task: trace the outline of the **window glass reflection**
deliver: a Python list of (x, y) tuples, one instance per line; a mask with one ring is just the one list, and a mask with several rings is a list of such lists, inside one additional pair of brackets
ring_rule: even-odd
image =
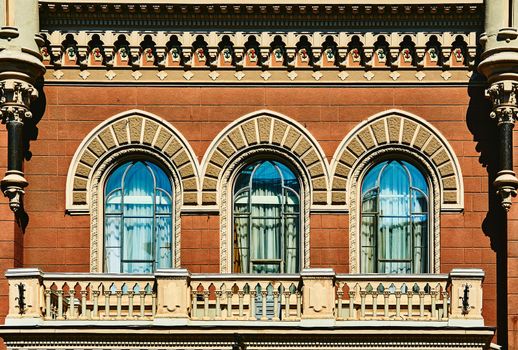
[(104, 270), (108, 272), (151, 273), (157, 268), (167, 268), (172, 266), (172, 187), (169, 178), (161, 168), (151, 162), (143, 161), (129, 161), (116, 168), (107, 179), (104, 191), (105, 204), (104, 213), (104, 248), (105, 256)]
[(373, 166), (365, 176), (362, 184), (361, 201), (361, 253), (361, 271), (366, 273), (373, 272), (394, 274), (407, 273), (422, 273), (428, 271), (428, 256), (427, 252), (428, 232), (428, 203), (429, 199), (427, 181), (421, 172), (412, 164), (401, 160), (387, 160)]
[(261, 160), (253, 163), (245, 167), (236, 178), (234, 189), (233, 208), (233, 228), (234, 232), (233, 271), (247, 273), (296, 273), (299, 269), (300, 213), (300, 186), (296, 175), (285, 165), (280, 162), (269, 160)]

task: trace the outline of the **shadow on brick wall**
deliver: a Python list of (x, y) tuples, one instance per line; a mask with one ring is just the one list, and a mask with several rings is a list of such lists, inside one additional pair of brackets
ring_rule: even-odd
[(485, 235), (491, 239), (491, 249), (496, 253), (497, 285), (497, 335), (498, 343), (503, 349), (507, 349), (507, 333), (508, 329), (507, 310), (508, 306), (507, 295), (507, 218), (506, 213), (501, 206), (493, 186), (499, 166), (498, 133), (496, 122), (488, 117), (491, 107), (490, 101), (486, 99), (484, 91), (486, 86), (485, 78), (474, 72), (468, 88), (470, 100), (466, 115), (466, 122), (476, 144), (476, 150), (479, 154), (479, 162), (487, 171), (488, 191), (487, 196), (488, 210), (482, 224), (482, 229)]

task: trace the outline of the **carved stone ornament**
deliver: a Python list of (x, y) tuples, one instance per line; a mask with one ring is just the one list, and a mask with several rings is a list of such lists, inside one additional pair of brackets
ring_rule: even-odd
[(32, 85), (26, 82), (18, 80), (5, 80), (0, 82), (0, 110), (2, 123), (6, 123), (11, 120), (15, 120), (23, 122), (25, 118), (31, 118), (32, 115), (29, 109), (31, 102), (38, 97), (38, 92)]
[[(37, 98), (38, 94), (37, 90), (29, 83), (19, 80), (5, 80), (0, 82), (0, 116), (2, 123), (7, 124), (8, 134), (10, 144), (21, 146), (22, 134), (22, 129), (25, 119), (33, 117), (29, 109), (32, 101)], [(23, 153), (16, 149), (9, 149), (10, 154), (8, 168), (5, 176), (1, 181), (1, 189), (5, 196), (9, 198), (9, 206), (13, 212), (19, 212), (23, 206), (22, 198), (24, 194), (24, 189), (28, 184), (23, 175), (21, 164), (23, 160), (19, 159)]]
[[(500, 133), (499, 142), (504, 143), (500, 147), (512, 147), (512, 131), (514, 126), (515, 121), (518, 117), (518, 106), (517, 101), (518, 83), (511, 81), (505, 81), (492, 84), (486, 91), (486, 95), (492, 100), (493, 108), (490, 114), (491, 118), (496, 120), (500, 129)], [(512, 148), (510, 152), (504, 157), (503, 162), (505, 164), (500, 164), (500, 169), (494, 182), (497, 193), (501, 199), (501, 205), (508, 212), (512, 204), (512, 197), (516, 196), (518, 192), (518, 180), (512, 168)]]
[(493, 107), (490, 117), (497, 120), (498, 124), (505, 123), (513, 123), (518, 117), (518, 106), (517, 102), (518, 84), (517, 82), (509, 81), (502, 81), (504, 82), (493, 83), (486, 91), (486, 96), (489, 97), (492, 103)]

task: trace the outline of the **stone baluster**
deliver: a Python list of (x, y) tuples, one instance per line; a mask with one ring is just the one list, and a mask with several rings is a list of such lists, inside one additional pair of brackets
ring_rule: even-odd
[(58, 289), (57, 291), (58, 299), (58, 306), (57, 319), (60, 320), (64, 320), (63, 305), (63, 296), (64, 292), (62, 289)]
[(341, 290), (341, 285), (338, 285), (337, 298), (337, 319), (342, 319), (343, 317), (343, 310), (342, 312), (343, 307), (342, 302), (343, 304), (343, 297), (344, 293), (342, 289)]
[(349, 314), (348, 318), (350, 319), (354, 319), (356, 317), (355, 304), (355, 297), (356, 293), (354, 290), (350, 290), (348, 293), (349, 299), (349, 311), (348, 309)]
[(384, 302), (384, 318), (387, 319), (389, 318), (389, 302), (390, 294), (391, 294), (389, 290), (385, 289), (383, 292)]
[(283, 293), (284, 297), (284, 319), (286, 320), (290, 318), (290, 306), (291, 292), (289, 288), (286, 288)]
[(93, 299), (93, 303), (92, 318), (96, 319), (99, 318), (98, 308), (99, 306), (99, 296), (100, 292), (98, 290), (94, 290), (93, 292), (92, 290)]
[(249, 319), (252, 320), (256, 320), (256, 313), (255, 315), (256, 310), (255, 303), (255, 299), (257, 295), (257, 292), (251, 286), (249, 294), (250, 299), (249, 310)]
[(274, 285), (273, 296), (274, 309), (273, 320), (276, 321), (280, 320), (279, 315), (279, 291), (276, 289), (278, 288), (277, 285)]
[(233, 309), (232, 302), (232, 295), (233, 297), (232, 286), (230, 289), (226, 291), (227, 305), (227, 319), (231, 319), (232, 317), (232, 307)]
[(202, 294), (203, 296), (203, 308), (204, 306), (203, 313), (203, 318), (204, 320), (208, 320), (209, 318), (209, 300), (210, 292), (207, 286), (204, 286), (204, 289)]
[(104, 299), (105, 303), (104, 310), (104, 316), (105, 318), (109, 318), (110, 316), (110, 299), (111, 293), (110, 291), (106, 286), (103, 295), (104, 293)]

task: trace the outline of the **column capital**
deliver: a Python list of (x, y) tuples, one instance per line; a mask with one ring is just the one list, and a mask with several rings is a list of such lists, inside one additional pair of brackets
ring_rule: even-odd
[(514, 124), (515, 120), (518, 119), (518, 106), (517, 102), (518, 88), (518, 81), (505, 80), (493, 83), (486, 91), (486, 96), (492, 101), (492, 112), (490, 113), (490, 117), (496, 120), (498, 124), (507, 123)]
[(38, 90), (31, 84), (22, 80), (12, 79), (0, 81), (0, 118), (3, 124), (12, 121), (16, 121), (24, 123), (25, 119), (32, 118), (32, 114), (30, 111), (30, 105), (38, 96)]

